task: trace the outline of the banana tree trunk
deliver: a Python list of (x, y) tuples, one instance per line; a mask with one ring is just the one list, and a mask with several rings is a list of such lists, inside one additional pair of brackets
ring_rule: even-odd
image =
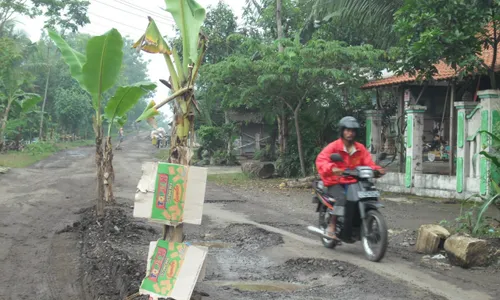
[(12, 100), (11, 102), (10, 99), (7, 102), (7, 106), (5, 110), (0, 131), (0, 151), (3, 151), (5, 146), (5, 141), (4, 137), (9, 113), (11, 108)]
[(106, 137), (106, 142), (104, 146), (103, 161), (102, 165), (104, 174), (103, 182), (105, 191), (105, 200), (106, 204), (114, 204), (115, 200), (113, 192), (113, 186), (115, 174), (114, 173), (114, 169), (112, 164), (113, 156), (113, 150), (110, 136)]
[(105, 193), (104, 182), (103, 154), (103, 150), (102, 146), (103, 138), (102, 126), (99, 124), (95, 124), (95, 128), (94, 128), (96, 136), (96, 147), (95, 160), (97, 172), (97, 195), (96, 212), (98, 216), (104, 216), (104, 197)]
[[(185, 114), (180, 107), (189, 103), (192, 96), (190, 93), (185, 93), (177, 98), (174, 107), (174, 121), (172, 127), (172, 134), (170, 152), (169, 162), (174, 164), (189, 165), (192, 155), (192, 150), (189, 144), (189, 136), (193, 134), (194, 116), (191, 106), (187, 106)], [(182, 224), (175, 226), (170, 226), (164, 225), (163, 230), (163, 239), (181, 242), (183, 241), (184, 237)]]
[(171, 145), (170, 156), (170, 162), (176, 164), (189, 165), (191, 157), (191, 150), (188, 144), (188, 139), (189, 135), (183, 134), (186, 132), (190, 132), (193, 122), (193, 118), (188, 116), (184, 116), (182, 112), (176, 112), (174, 125), (173, 132), (172, 130), (173, 136)]

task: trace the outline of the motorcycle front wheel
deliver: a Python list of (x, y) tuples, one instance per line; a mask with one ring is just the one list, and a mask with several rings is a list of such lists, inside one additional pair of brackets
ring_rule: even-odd
[(366, 225), (368, 232), (364, 232), (364, 229), (362, 229), (362, 242), (364, 250), (366, 256), (370, 261), (377, 262), (381, 260), (384, 256), (386, 252), (388, 245), (388, 231), (386, 223), (381, 213), (376, 210), (371, 210), (366, 213)]

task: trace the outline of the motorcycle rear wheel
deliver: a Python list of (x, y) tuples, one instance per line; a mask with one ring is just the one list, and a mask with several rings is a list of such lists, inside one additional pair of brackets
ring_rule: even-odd
[[(364, 232), (364, 229), (362, 229), (362, 237), (361, 239), (365, 255), (369, 261), (378, 262), (384, 257), (388, 246), (388, 229), (385, 220), (380, 212), (376, 210), (371, 210), (366, 213), (366, 220), (369, 233)], [(376, 225), (377, 230), (374, 230), (373, 225)], [(374, 250), (374, 246), (378, 246), (376, 250)]]
[[(326, 234), (328, 226), (331, 216), (326, 212), (323, 211), (319, 213), (319, 228), (325, 232)], [(332, 249), (336, 247), (338, 243), (334, 240), (324, 238), (320, 238), (323, 244), (326, 248)]]

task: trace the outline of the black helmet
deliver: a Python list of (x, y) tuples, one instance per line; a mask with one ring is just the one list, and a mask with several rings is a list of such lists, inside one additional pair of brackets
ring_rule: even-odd
[(347, 117), (342, 118), (339, 123), (340, 135), (342, 138), (343, 136), (343, 131), (346, 129), (353, 129), (357, 131), (360, 127), (359, 123), (358, 122), (355, 117), (349, 116), (345, 116)]

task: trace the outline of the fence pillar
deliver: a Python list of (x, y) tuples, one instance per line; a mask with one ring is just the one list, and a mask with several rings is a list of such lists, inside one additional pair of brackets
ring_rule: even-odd
[(370, 110), (366, 111), (366, 121), (366, 148), (369, 150), (373, 157), (380, 153), (382, 151), (383, 147), (381, 136), (382, 128), (382, 120), (383, 112), (379, 110)]
[[(490, 132), (494, 132), (495, 127), (497, 127), (500, 120), (500, 90), (485, 90), (477, 93), (481, 101), (481, 125), (480, 130)], [(489, 195), (491, 190), (491, 185), (488, 183), (495, 182), (500, 182), (500, 171), (494, 168), (487, 158), (481, 155), (480, 158), (480, 194), (483, 196)], [(481, 151), (490, 152), (492, 151), (492, 140), (487, 134), (483, 133), (480, 136)]]
[(261, 148), (260, 145), (260, 133), (256, 133), (255, 136), (255, 149), (256, 153), (258, 150), (259, 152)]
[(424, 114), (426, 110), (426, 106), (411, 105), (406, 108), (407, 126), (405, 133), (406, 141), (406, 159), (405, 186), (408, 188), (412, 188), (414, 183), (414, 178), (415, 174), (423, 172), (423, 161), (422, 157), (423, 151), (423, 142), (422, 138), (424, 131)]
[[(470, 144), (466, 141), (469, 133), (469, 127), (467, 119), (467, 115), (478, 105), (474, 102), (455, 102), (454, 106), (457, 110), (457, 141), (456, 164), (456, 190), (458, 193), (462, 193), (467, 190), (466, 183), (466, 178), (470, 176), (470, 167), (471, 155)], [(453, 146), (450, 146), (450, 150), (454, 148)]]

